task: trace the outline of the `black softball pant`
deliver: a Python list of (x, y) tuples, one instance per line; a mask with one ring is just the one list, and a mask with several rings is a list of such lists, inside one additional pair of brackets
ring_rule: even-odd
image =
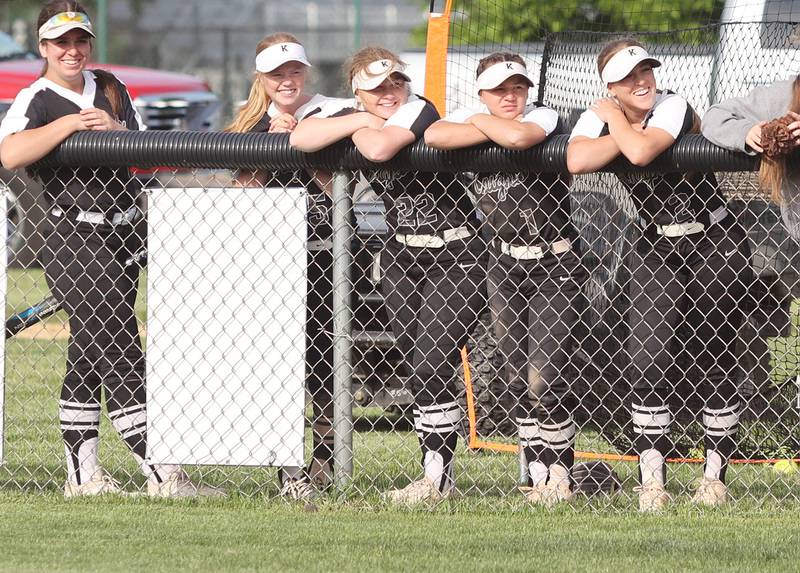
[(519, 402), (516, 416), (520, 431), (520, 441), (529, 463), (537, 459), (547, 467), (557, 462), (568, 468), (572, 465), (575, 430), (572, 415), (573, 399), (567, 372), (574, 341), (572, 331), (579, 318), (581, 287), (588, 275), (575, 250), (557, 255), (549, 254), (539, 260), (517, 260), (492, 248), (489, 253), (488, 296), (499, 347), (503, 357), (510, 390)]
[(630, 337), (627, 346), (633, 368), (633, 417), (637, 451), (653, 448), (665, 453), (671, 448), (665, 437), (671, 420), (666, 402), (676, 380), (683, 375), (674, 362), (675, 331), (682, 321), (690, 328), (693, 339), (688, 347), (704, 375), (701, 391), (705, 401), (703, 417), (706, 428), (707, 448), (719, 450), (726, 459), (734, 452), (739, 403), (737, 387), (738, 360), (735, 351), (737, 333), (743, 322), (742, 302), (751, 281), (750, 250), (744, 230), (730, 214), (725, 220), (704, 232), (677, 238), (655, 237), (649, 233), (640, 238), (631, 259), (631, 285)]
[(116, 429), (141, 462), (145, 457), (146, 447), (145, 364), (134, 308), (137, 294), (139, 266), (125, 262), (142, 247), (133, 225), (97, 226), (50, 215), (55, 227), (46, 241), (43, 257), (46, 278), (51, 291), (68, 315), (70, 331), (67, 353), (67, 369), (61, 392), (60, 419), (68, 456), (74, 455), (76, 466), (82, 443), (97, 436), (100, 414), (101, 388), (105, 390), (108, 415)]
[(306, 346), (306, 379), (307, 387), (312, 399), (313, 415), (312, 429), (313, 437), (313, 458), (332, 464), (333, 446), (333, 286), (333, 256), (330, 250), (323, 249), (314, 251), (308, 251), (307, 258)]
[(410, 374), (410, 384), (417, 406), (425, 407), (455, 401), (461, 390), (453, 385), (454, 375), (461, 361), (460, 352), (486, 304), (485, 264), (474, 255), (475, 247), (470, 248), (464, 241), (453, 241), (441, 249), (413, 248), (391, 240), (381, 255), (382, 287), (391, 328)]

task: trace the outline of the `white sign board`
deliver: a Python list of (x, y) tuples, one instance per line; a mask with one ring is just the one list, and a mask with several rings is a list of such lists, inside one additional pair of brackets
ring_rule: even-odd
[(195, 189), (149, 189), (147, 298), (148, 304), (146, 363), (147, 367), (148, 458), (154, 463), (303, 466), (305, 338), (306, 256), (305, 189), (267, 188)]

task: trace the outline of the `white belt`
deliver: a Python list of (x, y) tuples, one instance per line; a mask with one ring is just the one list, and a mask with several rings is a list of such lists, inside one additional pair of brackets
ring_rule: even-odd
[(330, 239), (328, 240), (317, 240), (307, 241), (306, 247), (308, 251), (318, 251), (331, 250), (333, 247), (333, 243)]
[(473, 235), (473, 231), (468, 227), (445, 229), (441, 235), (436, 235), (426, 234), (422, 235), (396, 234), (395, 239), (399, 242), (408, 246), (423, 248), (442, 248), (448, 243), (457, 240), (467, 239)]
[(516, 245), (499, 240), (495, 240), (499, 246), (501, 253), (512, 257), (519, 260), (525, 260), (542, 259), (547, 253), (560, 254), (570, 251), (572, 247), (570, 239), (562, 239), (547, 245), (548, 244), (534, 246), (524, 245)]
[[(667, 237), (681, 237), (687, 235), (695, 234), (701, 232), (705, 229), (705, 224), (698, 222), (693, 221), (667, 225), (656, 225), (657, 234)], [(709, 213), (709, 226), (719, 223), (727, 217), (728, 213), (726, 206), (722, 206)]]
[[(110, 218), (105, 213), (78, 210), (70, 211), (70, 214), (74, 213), (74, 220), (78, 222), (84, 222), (96, 225), (108, 224), (112, 225), (131, 224), (137, 220), (139, 216), (139, 209), (135, 206), (123, 212), (114, 213)], [(57, 217), (61, 217), (65, 215), (64, 211), (57, 207), (52, 209), (51, 214)]]

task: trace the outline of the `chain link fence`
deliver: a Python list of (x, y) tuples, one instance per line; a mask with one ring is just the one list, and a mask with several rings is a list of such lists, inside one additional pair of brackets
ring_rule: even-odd
[[(7, 338), (3, 412), (4, 463), (0, 471), (0, 487), (8, 491), (60, 491), (65, 481), (63, 432), (99, 423), (100, 463), (128, 489), (143, 488), (145, 479), (131, 453), (147, 431), (149, 463), (185, 464), (191, 476), (240, 496), (276, 496), (281, 488), (273, 467), (307, 466), (321, 485), (333, 475), (332, 490), (369, 505), (380, 503), (380, 493), (421, 477), (420, 450), (413, 408), (421, 368), (430, 368), (459, 406), (454, 472), (459, 491), (474, 504), (519, 504), (518, 407), (529, 395), (509, 373), (508, 342), (498, 341), (498, 317), (506, 308), (488, 305), (485, 292), (456, 312), (456, 342), (406, 349), (396, 339), (408, 326), (387, 314), (385, 276), (400, 240), (386, 235), (383, 205), (369, 184), (379, 177), (384, 185), (406, 171), (441, 185), (463, 185), (473, 194), (475, 172), (535, 182), (565, 171), (566, 136), (557, 136), (527, 153), (507, 152), (492, 147), (440, 153), (417, 143), (384, 167), (367, 163), (346, 143), (307, 156), (292, 150), (282, 134), (80, 133), (62, 145), (39, 172), (45, 176), (56, 165), (72, 170), (70, 185), (85, 185), (84, 177), (104, 179), (119, 165), (138, 165), (135, 175), (118, 168), (108, 190), (132, 190), (135, 209), (110, 222), (101, 215), (49, 211), (44, 239), (31, 241), (15, 196), (41, 194), (40, 184), (24, 172), (5, 173), (9, 259), (6, 299), (8, 316), (54, 295), (60, 304), (76, 305), (71, 323), (61, 311)], [(796, 476), (777, 473), (761, 462), (800, 456), (800, 367), (798, 246), (781, 222), (779, 209), (763, 198), (756, 188), (753, 159), (720, 150), (698, 136), (686, 136), (644, 172), (619, 163), (609, 173), (575, 177), (568, 188), (579, 239), (572, 246), (586, 275), (569, 303), (576, 313), (567, 333), (553, 332), (564, 359), (559, 363), (575, 408), (577, 461), (604, 458), (620, 476), (622, 495), (579, 501), (580, 505), (630, 507), (637, 478), (631, 410), (630, 299), (642, 295), (630, 279), (637, 271), (633, 245), (639, 233), (634, 208), (613, 180), (620, 176), (642, 179), (658, 172), (715, 173), (733, 218), (746, 230), (753, 281), (736, 286), (743, 318), (736, 332), (735, 364), (727, 364), (742, 404), (737, 449), (728, 479), (734, 498), (744, 502), (796, 500)], [(682, 321), (674, 339), (674, 364), (670, 365), (673, 459), (669, 469), (669, 489), (686, 492), (699, 477), (704, 448), (702, 374), (698, 359), (709, 340), (697, 337), (707, 319)], [(433, 274), (428, 289), (399, 307), (420, 308), (419, 295), (440, 300), (427, 306), (438, 312), (417, 324), (416, 341), (446, 324), (449, 301)], [(71, 287), (47, 281), (47, 268), (62, 257), (77, 265)], [(78, 364), (66, 352), (70, 336), (86, 343), (88, 363)], [(452, 246), (429, 237), (438, 247), (405, 245), (423, 265), (424, 253)], [(80, 325), (80, 296), (91, 302), (92, 324)], [(17, 264), (29, 244), (39, 244), (32, 264)], [(490, 252), (493, 238), (476, 228), (482, 248)], [(146, 402), (149, 421), (129, 415)], [(510, 251), (499, 259), (509, 264), (522, 254)], [(143, 363), (136, 346), (139, 336), (147, 352)], [(91, 251), (102, 234), (106, 250)], [(480, 279), (467, 286), (477, 293), (484, 286)], [(543, 321), (546, 337), (558, 322)], [(113, 272), (129, 282), (107, 282)], [(101, 402), (110, 416), (96, 416)], [(140, 255), (147, 242), (147, 265)]]

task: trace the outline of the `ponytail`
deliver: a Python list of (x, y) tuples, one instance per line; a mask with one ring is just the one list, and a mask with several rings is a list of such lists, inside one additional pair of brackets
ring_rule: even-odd
[(246, 132), (253, 128), (261, 119), (267, 111), (271, 101), (261, 81), (256, 73), (248, 98), (245, 104), (241, 106), (235, 118), (229, 125), (225, 127), (224, 131), (229, 132)]
[(116, 78), (109, 72), (104, 70), (96, 69), (91, 71), (95, 74), (97, 86), (101, 88), (110, 104), (114, 116), (119, 120), (122, 116), (122, 98), (121, 91)]

